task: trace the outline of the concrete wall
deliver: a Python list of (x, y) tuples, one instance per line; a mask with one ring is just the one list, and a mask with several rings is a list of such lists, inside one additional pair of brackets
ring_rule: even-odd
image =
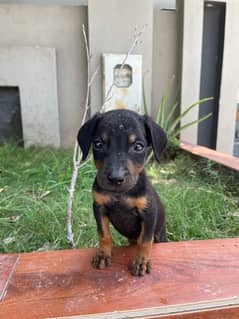
[(171, 11), (161, 10), (157, 6), (154, 10), (153, 39), (153, 56), (152, 79), (152, 116), (155, 117), (157, 113), (159, 107), (160, 101), (168, 86), (170, 85), (171, 88), (167, 105), (170, 106), (174, 98), (179, 87), (178, 70), (178, 66), (180, 61), (179, 56), (178, 26), (178, 16), (176, 11)]
[[(87, 7), (78, 5), (89, 5), (89, 41), (93, 56), (92, 65), (93, 71), (100, 62), (101, 53), (124, 53), (130, 48), (135, 25), (139, 28), (144, 24), (148, 25), (140, 44), (133, 53), (143, 54), (143, 59), (148, 103), (152, 108), (152, 115), (156, 114), (160, 99), (171, 78), (175, 74), (175, 92), (180, 78), (181, 82), (181, 105), (182, 111), (192, 103), (199, 98), (203, 23), (203, 10), (204, 0), (178, 0), (179, 16), (183, 24), (179, 23), (176, 12), (163, 11), (159, 9), (166, 7), (175, 8), (175, 0), (166, 1), (162, 0), (88, 0), (0, 0), (0, 46), (7, 46), (32, 47), (37, 46), (56, 50), (57, 78), (57, 86), (59, 107), (61, 147), (70, 147), (74, 144), (75, 136), (81, 120), (83, 104), (85, 98), (87, 70), (84, 44), (81, 27), (83, 23), (87, 25), (88, 19)], [(239, 43), (236, 39), (239, 33), (239, 22), (238, 18), (239, 6), (239, 0), (225, 0), (226, 4), (225, 44), (224, 49), (219, 109), (217, 150), (232, 154), (234, 134), (235, 130), (236, 96), (239, 85)], [(102, 77), (100, 73), (92, 90), (92, 113), (98, 110), (102, 101), (101, 96)], [(197, 126), (193, 126), (182, 133), (181, 138), (193, 143), (197, 143)], [(198, 118), (198, 108), (183, 119), (182, 125)], [(182, 38), (179, 44), (182, 48), (178, 50), (178, 33), (180, 24), (182, 28)], [(20, 4), (8, 4), (16, 2)], [(55, 5), (45, 5), (50, 3)]]
[(56, 69), (56, 54), (55, 49), (38, 47), (10, 46), (0, 46), (0, 86), (14, 86), (19, 87), (21, 108), (21, 118), (22, 122), (24, 146), (28, 147), (32, 145), (48, 145), (58, 147), (60, 146), (59, 115), (58, 107)]
[[(61, 146), (66, 147), (73, 145), (75, 136), (81, 117), (86, 88), (86, 60), (81, 28), (82, 23), (87, 24), (87, 8), (76, 6), (37, 5), (25, 4), (18, 5), (14, 4), (1, 4), (7, 1), (0, 1), (0, 41), (0, 45), (49, 47), (56, 49), (57, 77)], [(144, 54), (144, 69), (146, 80), (146, 88), (149, 105), (153, 107), (152, 113), (155, 114), (162, 94), (173, 74), (177, 74), (177, 59), (176, 12), (162, 11), (158, 9), (166, 4), (157, 0), (153, 17), (153, 4), (149, 1), (137, 6), (138, 14), (131, 20), (136, 7), (132, 4), (127, 10), (127, 18), (129, 23), (121, 23), (122, 16), (116, 8), (115, 14), (107, 24), (102, 24), (103, 18), (96, 10), (90, 12), (91, 25), (90, 30), (90, 41), (95, 59), (92, 65), (92, 70), (98, 62), (99, 64), (101, 52), (125, 52), (132, 43), (133, 30), (135, 25), (141, 26), (145, 23), (147, 27), (141, 43), (134, 52)], [(99, 74), (97, 89), (92, 97), (93, 107), (93, 112), (98, 109), (99, 103), (93, 100), (99, 101), (101, 93), (101, 74)], [(153, 73), (152, 103), (150, 103), (151, 97), (151, 69)], [(95, 1), (93, 6), (97, 6), (100, 12), (103, 4)], [(119, 29), (114, 32), (108, 27), (113, 24)], [(19, 1), (19, 3), (29, 2), (33, 4), (33, 1)], [(83, 4), (76, 2), (72, 1), (68, 4)], [(119, 37), (117, 41), (113, 39), (115, 35)], [(47, 2), (38, 1), (39, 5)], [(103, 13), (108, 19), (108, 12)], [(176, 2), (171, 0), (171, 6)], [(154, 28), (153, 39), (151, 34)], [(61, 4), (66, 3), (61, 0)], [(160, 42), (164, 43), (163, 47)]]
[[(55, 4), (60, 5), (77, 6), (88, 5), (88, 0), (0, 0), (0, 4), (3, 3), (7, 4), (5, 3), (11, 4), (9, 3), (18, 4), (27, 4), (25, 3), (32, 4), (41, 4), (46, 5)], [(153, 5), (160, 8), (167, 9), (176, 9), (176, 0), (153, 0)]]
[[(182, 51), (181, 82), (181, 112), (185, 111), (186, 108), (200, 98), (201, 63), (203, 20), (203, 14), (204, 0), (184, 0), (183, 2), (180, 0), (179, 9), (180, 10), (179, 14), (183, 15), (182, 29), (181, 32), (182, 35), (181, 40), (182, 42), (181, 47)], [(188, 128), (181, 133), (181, 140), (196, 144), (197, 144), (198, 127), (195, 125)], [(199, 114), (198, 108), (195, 108), (193, 112), (189, 112), (181, 121), (181, 126), (198, 119)]]
[[(57, 85), (59, 108), (61, 147), (71, 147), (74, 143), (75, 136), (82, 116), (82, 108), (85, 97), (87, 72), (85, 51), (82, 33), (82, 23), (88, 25), (87, 7), (76, 5), (87, 4), (87, 0), (73, 0), (69, 1), (63, 0), (41, 0), (37, 1), (27, 0), (14, 0), (10, 2), (20, 4), (2, 4), (9, 1), (0, 0), (0, 45), (23, 46), (55, 48), (56, 52), (57, 76)], [(92, 70), (100, 63), (100, 56), (102, 52), (124, 52), (128, 50), (132, 42), (134, 28), (137, 24), (139, 28), (144, 24), (148, 24), (142, 40), (142, 42), (133, 53), (143, 54), (147, 96), (148, 103), (152, 108), (152, 115), (156, 114), (159, 101), (173, 74), (177, 74), (177, 19), (175, 11), (163, 11), (159, 9), (166, 6), (166, 1), (154, 0), (155, 9), (153, 14), (153, 1), (136, 1), (129, 6), (129, 2), (125, 0), (125, 5), (119, 4), (121, 9), (117, 8), (116, 2), (106, 0), (96, 1), (91, 0), (89, 16), (90, 24), (90, 38), (91, 50), (94, 56)], [(101, 85), (102, 81), (101, 74), (99, 74), (92, 96), (93, 112), (99, 109), (101, 97)], [(106, 5), (110, 4), (109, 10), (116, 13), (109, 15), (107, 10), (102, 10), (104, 1)], [(169, 3), (170, 8), (175, 6), (175, 0)], [(56, 3), (60, 5), (46, 5), (46, 3)], [(177, 85), (177, 75), (174, 83)], [(150, 85), (153, 77), (153, 87)], [(151, 97), (152, 88), (152, 103), (150, 103)], [(67, 3), (70, 6), (62, 6)], [(124, 15), (124, 23), (121, 22)], [(113, 24), (115, 29), (112, 29)]]
[[(152, 0), (120, 0), (88, 0), (89, 22), (89, 37), (90, 49), (93, 57), (92, 60), (92, 71), (94, 71), (101, 62), (101, 53), (118, 53), (125, 54), (132, 45), (135, 26), (140, 30), (145, 25), (147, 25), (139, 44), (132, 53), (137, 54), (143, 54), (143, 75), (145, 72), (145, 86), (148, 100), (150, 106), (151, 96), (152, 66), (152, 39), (153, 17), (153, 5)], [(99, 73), (92, 87), (91, 93), (91, 104), (93, 113), (101, 107), (103, 101), (102, 96), (102, 75)]]
[[(217, 150), (225, 153), (232, 154), (234, 141), (235, 127), (235, 118), (237, 103), (237, 92), (239, 85), (239, 61), (238, 57), (239, 47), (239, 43), (237, 40), (239, 32), (239, 22), (238, 18), (239, 8), (239, 0), (225, 0), (226, 4), (224, 47), (222, 71), (220, 92), (218, 125), (217, 136)], [(181, 84), (181, 112), (193, 102), (199, 99), (201, 68), (202, 44), (203, 30), (204, 0), (177, 0), (181, 10), (180, 14), (183, 16), (182, 43), (182, 61)], [(181, 139), (192, 143), (197, 144), (197, 124), (185, 130), (181, 135)], [(190, 121), (198, 119), (198, 107), (182, 120), (182, 125)]]
[(224, 46), (223, 65), (222, 69), (221, 90), (219, 106), (218, 131), (217, 138), (217, 150), (231, 154), (233, 153), (234, 139), (236, 123), (235, 119), (238, 100), (237, 96), (239, 84), (239, 43), (238, 39), (239, 31), (239, 0), (228, 0), (226, 6), (225, 39)]
[(81, 28), (82, 23), (87, 24), (87, 7), (81, 7), (53, 6), (17, 5), (8, 5), (0, 4), (0, 45), (31, 46), (38, 46), (56, 48), (56, 54), (59, 110), (60, 122), (61, 146), (66, 147), (73, 145), (76, 133), (79, 126), (86, 87), (86, 75), (87, 77), (85, 52)]

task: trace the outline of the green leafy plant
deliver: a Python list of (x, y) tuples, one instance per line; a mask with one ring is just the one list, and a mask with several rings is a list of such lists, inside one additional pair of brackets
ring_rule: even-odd
[[(179, 140), (178, 138), (181, 132), (188, 128), (205, 120), (210, 117), (212, 113), (207, 114), (199, 119), (189, 122), (181, 126), (180, 124), (182, 119), (190, 112), (195, 108), (210, 100), (214, 99), (213, 97), (209, 97), (201, 99), (196, 101), (190, 105), (181, 113), (177, 114), (179, 105), (178, 98), (178, 91), (175, 95), (173, 102), (169, 105), (169, 98), (171, 95), (172, 83), (172, 79), (168, 86), (163, 94), (161, 99), (159, 105), (156, 117), (156, 122), (167, 134), (169, 142), (167, 148), (174, 152), (179, 148)], [(145, 92), (144, 83), (143, 84), (143, 103), (145, 114), (149, 115), (149, 110)], [(152, 157), (152, 152), (148, 156), (148, 162)]]

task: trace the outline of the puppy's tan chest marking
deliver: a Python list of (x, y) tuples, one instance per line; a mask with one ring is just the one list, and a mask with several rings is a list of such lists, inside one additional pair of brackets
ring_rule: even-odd
[(136, 197), (138, 198), (130, 197), (126, 198), (126, 202), (127, 206), (129, 206), (131, 208), (136, 208), (140, 210), (143, 210), (147, 208), (148, 204), (146, 196), (141, 196), (143, 197)]
[(93, 191), (93, 196), (94, 200), (98, 205), (103, 206), (109, 204), (110, 202), (116, 204), (118, 203), (119, 205), (124, 204), (125, 204), (130, 208), (136, 208), (140, 210), (142, 210), (146, 209), (148, 205), (148, 201), (146, 196), (136, 197), (123, 197), (120, 199), (112, 198), (111, 196), (97, 192), (98, 191)]
[(110, 196), (94, 191), (93, 192), (93, 196), (94, 200), (97, 204), (101, 206), (105, 205), (109, 203), (111, 199)]

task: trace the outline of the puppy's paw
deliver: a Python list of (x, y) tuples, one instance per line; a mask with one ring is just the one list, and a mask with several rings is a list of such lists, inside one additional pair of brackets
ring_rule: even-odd
[(103, 269), (111, 265), (111, 257), (110, 255), (106, 255), (103, 251), (99, 251), (92, 259), (92, 266), (95, 268), (99, 269)]
[(150, 273), (151, 269), (151, 261), (149, 260), (147, 260), (143, 257), (136, 257), (129, 266), (129, 271), (130, 271), (132, 275), (137, 276), (144, 276), (146, 272), (147, 273)]

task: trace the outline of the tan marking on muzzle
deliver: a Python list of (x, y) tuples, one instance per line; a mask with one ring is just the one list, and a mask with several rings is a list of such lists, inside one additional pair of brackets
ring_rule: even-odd
[(144, 169), (144, 165), (136, 165), (131, 161), (129, 159), (128, 164), (128, 170), (130, 174), (130, 175), (135, 176), (139, 175)]

